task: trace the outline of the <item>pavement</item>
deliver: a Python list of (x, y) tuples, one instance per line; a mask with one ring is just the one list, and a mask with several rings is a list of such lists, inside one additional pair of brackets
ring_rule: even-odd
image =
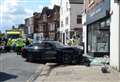
[(95, 65), (88, 67), (84, 65), (58, 65), (54, 63), (47, 63), (43, 68), (36, 80), (33, 82), (120, 82), (120, 72), (118, 72), (109, 67), (109, 73), (102, 73), (101, 71), (101, 67), (103, 66), (95, 66)]

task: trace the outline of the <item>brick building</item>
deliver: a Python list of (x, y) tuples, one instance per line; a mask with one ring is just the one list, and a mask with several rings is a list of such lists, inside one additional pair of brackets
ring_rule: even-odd
[(59, 26), (59, 6), (55, 5), (53, 9), (48, 9), (50, 8), (46, 7), (43, 8), (41, 13), (35, 13), (33, 14), (34, 20), (34, 39), (37, 40), (58, 40), (59, 38), (58, 39), (59, 35), (59, 30), (58, 32)]

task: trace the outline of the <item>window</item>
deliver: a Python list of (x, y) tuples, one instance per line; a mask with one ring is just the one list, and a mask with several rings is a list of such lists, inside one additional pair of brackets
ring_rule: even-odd
[(51, 32), (49, 32), (49, 36), (50, 40), (54, 40), (55, 38), (55, 33)]
[(39, 25), (39, 32), (42, 32), (43, 30), (43, 26), (41, 25)]
[(61, 27), (63, 27), (63, 21), (61, 21)]
[(107, 19), (106, 22), (106, 26), (110, 26), (110, 19)]
[(82, 22), (82, 15), (77, 15), (77, 24), (81, 24)]
[(68, 17), (66, 17), (66, 25), (68, 25)]
[(87, 33), (88, 38), (87, 43), (88, 44), (87, 48), (88, 52), (109, 52), (109, 45), (110, 41), (109, 43), (110, 39), (109, 41), (110, 37), (109, 32), (109, 28), (106, 29), (106, 22), (104, 18), (104, 21), (100, 21), (90, 25), (88, 25), (88, 30), (87, 28), (88, 34)]
[(101, 24), (101, 28), (104, 28), (105, 26), (105, 21), (104, 21), (102, 22), (101, 22), (100, 26)]
[(55, 29), (55, 24), (48, 24), (49, 30), (50, 31), (54, 31)]
[(42, 43), (42, 47), (45, 49), (52, 49), (52, 46), (48, 43)]
[(69, 10), (68, 6), (68, 2), (66, 2), (66, 10), (68, 11)]

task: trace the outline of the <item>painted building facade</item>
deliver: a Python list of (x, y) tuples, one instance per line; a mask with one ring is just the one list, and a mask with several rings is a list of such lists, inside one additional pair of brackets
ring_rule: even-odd
[(120, 0), (111, 0), (111, 18), (110, 31), (111, 35), (110, 33), (110, 64), (111, 66), (119, 71), (120, 71)]
[(72, 38), (75, 37), (81, 38), (82, 41), (82, 18), (83, 4), (83, 0), (61, 0), (60, 7), (60, 29), (61, 37), (61, 41), (65, 44), (68, 42), (66, 41)]

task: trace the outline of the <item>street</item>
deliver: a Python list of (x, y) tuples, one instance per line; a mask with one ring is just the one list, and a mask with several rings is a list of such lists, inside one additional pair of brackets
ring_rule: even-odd
[(0, 82), (44, 82), (69, 82), (88, 82), (90, 81), (95, 82), (114, 82), (114, 81), (118, 82), (120, 81), (119, 76), (120, 78), (120, 74), (116, 71), (110, 68), (110, 72), (106, 74), (102, 73), (101, 70), (101, 66), (96, 66), (93, 64), (92, 66), (88, 67), (84, 65), (61, 65), (54, 63), (51, 62), (47, 63), (41, 63), (37, 61), (35, 62), (28, 62), (19, 55), (15, 54), (17, 53), (5, 53), (0, 55)]
[(39, 68), (41, 67), (41, 69), (43, 64), (38, 63), (34, 63), (26, 62), (21, 56), (16, 54), (17, 53), (4, 53), (0, 55), (0, 82), (26, 82), (30, 79), (33, 74), (34, 76), (35, 71)]

